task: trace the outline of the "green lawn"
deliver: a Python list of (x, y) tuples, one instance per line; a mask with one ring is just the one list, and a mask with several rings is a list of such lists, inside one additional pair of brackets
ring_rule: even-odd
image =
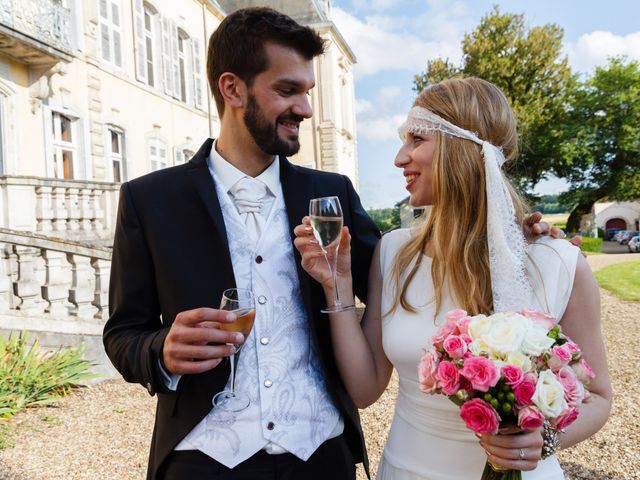
[(608, 290), (621, 299), (629, 301), (640, 302), (640, 261), (632, 261), (611, 265), (595, 272), (595, 276), (600, 286)]

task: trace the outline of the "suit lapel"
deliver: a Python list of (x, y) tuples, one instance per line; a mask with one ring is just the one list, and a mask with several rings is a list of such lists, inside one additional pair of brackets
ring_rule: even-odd
[[(292, 230), (301, 223), (303, 217), (308, 215), (309, 200), (314, 197), (314, 184), (312, 175), (308, 175), (289, 162), (285, 157), (280, 156), (280, 179), (289, 223), (291, 243), (295, 237)], [(303, 299), (309, 320), (313, 322), (314, 317), (311, 310), (311, 292), (310, 279), (307, 273), (301, 268), (301, 257), (297, 249), (294, 248), (295, 261)]]
[(227, 234), (221, 209), (219, 200), (216, 194), (214, 182), (208, 167), (207, 160), (213, 144), (213, 139), (208, 138), (191, 160), (188, 165), (188, 172), (220, 236), (225, 247), (224, 257), (229, 259), (229, 267), (231, 268)]

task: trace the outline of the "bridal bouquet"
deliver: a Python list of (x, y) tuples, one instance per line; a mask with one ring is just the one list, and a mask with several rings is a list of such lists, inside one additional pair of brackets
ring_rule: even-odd
[[(523, 310), (519, 312), (499, 312), (489, 316), (482, 315), (470, 316), (464, 310), (454, 310), (447, 313), (446, 322), (432, 338), (432, 348), (421, 357), (418, 368), (420, 388), (425, 393), (446, 395), (460, 407), (460, 416), (468, 428), (479, 434), (496, 434), (501, 427), (516, 426), (524, 430), (540, 428), (546, 420), (557, 429), (565, 428), (577, 418), (580, 405), (589, 394), (585, 386), (595, 375), (583, 357), (579, 347), (561, 332), (553, 317), (534, 310)], [(521, 479), (521, 471), (495, 471), (488, 461), (481, 479)]]

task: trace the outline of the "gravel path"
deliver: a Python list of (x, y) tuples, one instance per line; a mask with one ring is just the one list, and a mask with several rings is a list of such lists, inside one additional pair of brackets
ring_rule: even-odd
[[(127, 384), (120, 380), (103, 382), (80, 390), (54, 407), (44, 407), (26, 410), (4, 424), (11, 432), (9, 436), (16, 446), (0, 451), (0, 480), (136, 480), (144, 478), (149, 442), (153, 421), (155, 401), (141, 386)], [(614, 385), (615, 399), (611, 418), (606, 426), (592, 438), (559, 454), (569, 480), (618, 479), (623, 480), (640, 479), (640, 383), (637, 378), (637, 356), (640, 334), (639, 304), (621, 301), (602, 290), (603, 326)], [(374, 473), (379, 461), (393, 411), (393, 401), (397, 393), (395, 378), (381, 400), (361, 414)], [(358, 479), (366, 478), (360, 468)]]

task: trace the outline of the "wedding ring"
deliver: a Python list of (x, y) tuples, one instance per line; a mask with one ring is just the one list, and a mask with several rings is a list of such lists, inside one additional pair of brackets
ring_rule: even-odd
[(519, 451), (519, 458), (520, 460), (524, 460), (525, 458), (525, 453), (524, 449), (520, 448)]

